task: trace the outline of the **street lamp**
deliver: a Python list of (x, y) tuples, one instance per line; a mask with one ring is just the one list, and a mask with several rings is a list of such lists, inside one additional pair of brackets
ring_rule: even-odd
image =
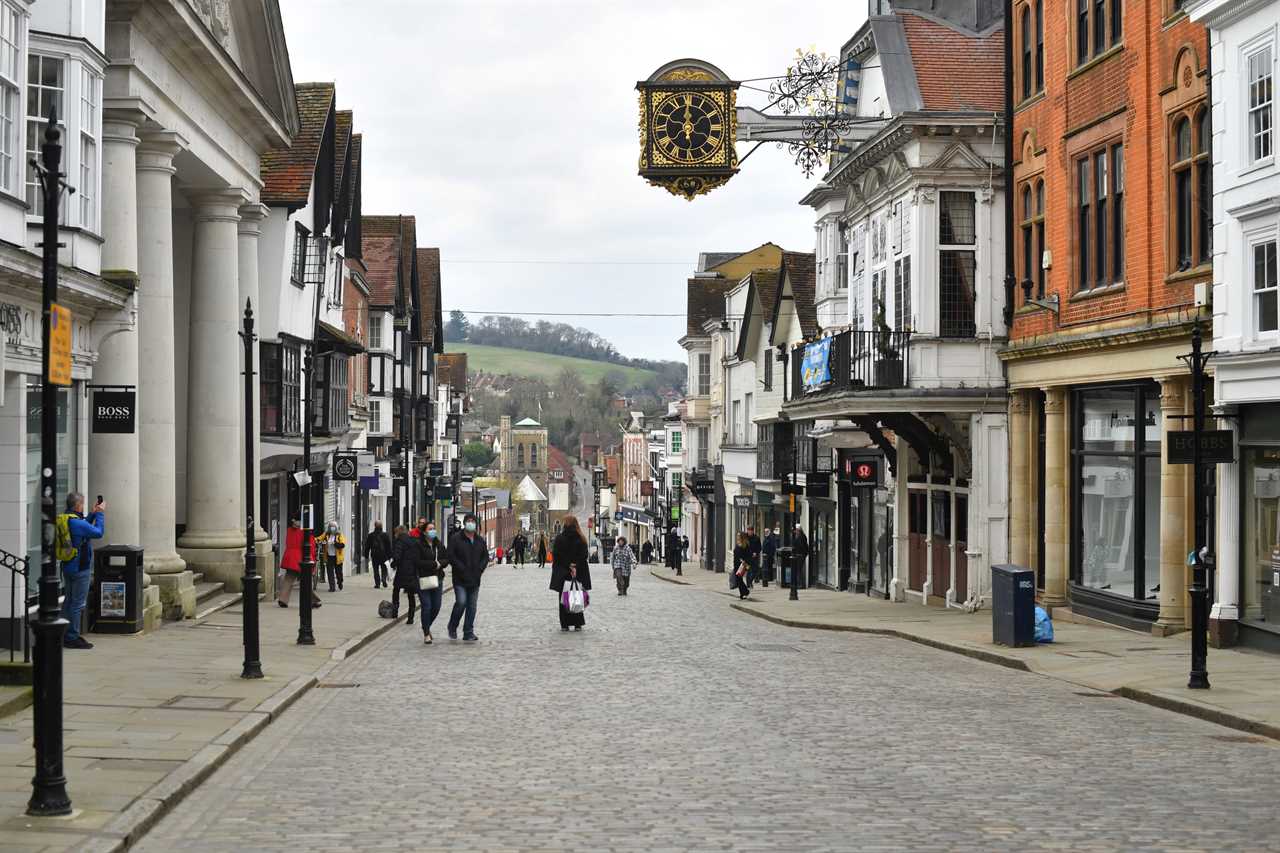
[[(26, 814), (34, 816), (55, 816), (71, 814), (72, 807), (66, 788), (63, 759), (63, 639), (69, 623), (60, 616), (58, 568), (55, 561), (56, 419), (58, 389), (51, 380), (52, 338), (57, 288), (59, 206), (64, 174), (60, 170), (62, 148), (55, 110), (51, 108), (44, 134), (40, 162), (32, 161), (43, 199), (42, 244), (42, 350), (40, 495), (42, 516), (38, 620), (32, 626), (35, 635), (33, 683), (35, 770)], [(62, 323), (69, 321), (65, 311), (58, 310)]]

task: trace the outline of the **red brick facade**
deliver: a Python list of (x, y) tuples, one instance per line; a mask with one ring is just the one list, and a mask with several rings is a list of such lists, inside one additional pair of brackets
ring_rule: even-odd
[[(1021, 280), (1036, 277), (1035, 267), (1028, 273), (1022, 245), (1023, 189), (1043, 179), (1045, 247), (1051, 254), (1051, 268), (1045, 271), (1045, 297), (1059, 296), (1061, 308), (1057, 319), (1049, 310), (1021, 307), (1011, 337), (1016, 347), (1041, 336), (1124, 326), (1141, 326), (1185, 316), (1194, 303), (1194, 283), (1212, 280), (1211, 263), (1180, 271), (1170, 248), (1172, 118), (1187, 108), (1206, 103), (1207, 66), (1206, 30), (1180, 13), (1168, 16), (1173, 0), (1105, 0), (1109, 23), (1111, 3), (1122, 3), (1121, 35), (1113, 47), (1108, 29), (1105, 49), (1082, 64), (1077, 59), (1077, 3), (1043, 3), (1043, 91), (1023, 99), (1022, 26), (1015, 26), (1015, 138), (1015, 236), (1019, 285), (1016, 304), (1023, 306)], [(1119, 283), (1082, 293), (1080, 284), (1078, 157), (1118, 143), (1123, 145), (1123, 272)], [(1015, 23), (1026, 8), (1034, 15), (1035, 0), (1015, 4)], [(1100, 5), (1090, 0), (1090, 12)], [(1035, 68), (1033, 34), (1032, 75)]]

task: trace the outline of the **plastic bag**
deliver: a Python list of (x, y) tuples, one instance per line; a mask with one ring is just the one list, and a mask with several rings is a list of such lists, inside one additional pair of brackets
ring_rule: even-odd
[(564, 605), (569, 612), (574, 614), (581, 613), (585, 610), (586, 604), (584, 591), (575, 579), (563, 593)]
[(1051, 618), (1047, 611), (1042, 607), (1036, 605), (1035, 610), (1034, 639), (1038, 643), (1050, 643), (1054, 642), (1054, 632)]

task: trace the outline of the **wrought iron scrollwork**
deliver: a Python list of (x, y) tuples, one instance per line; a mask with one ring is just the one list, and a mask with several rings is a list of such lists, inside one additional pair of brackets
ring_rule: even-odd
[(852, 133), (855, 122), (835, 95), (843, 64), (839, 58), (820, 53), (797, 51), (796, 61), (788, 67), (785, 74), (770, 84), (769, 91), (774, 106), (785, 115), (798, 115), (800, 138), (777, 142), (777, 148), (787, 150), (807, 178), (824, 165), (830, 155), (840, 150), (842, 137)]

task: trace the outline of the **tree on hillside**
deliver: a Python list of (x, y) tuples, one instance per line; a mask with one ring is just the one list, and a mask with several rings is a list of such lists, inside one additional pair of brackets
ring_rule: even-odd
[(494, 453), (488, 445), (479, 441), (466, 443), (462, 450), (463, 463), (468, 469), (474, 470), (486, 467), (491, 464), (495, 457)]
[(459, 310), (454, 310), (450, 312), (450, 319), (446, 325), (445, 332), (446, 341), (459, 342), (466, 341), (470, 333), (470, 323), (464, 312)]
[(561, 405), (566, 407), (575, 405), (585, 392), (585, 385), (579, 373), (571, 368), (566, 367), (559, 372), (556, 378), (554, 387), (557, 399)]

